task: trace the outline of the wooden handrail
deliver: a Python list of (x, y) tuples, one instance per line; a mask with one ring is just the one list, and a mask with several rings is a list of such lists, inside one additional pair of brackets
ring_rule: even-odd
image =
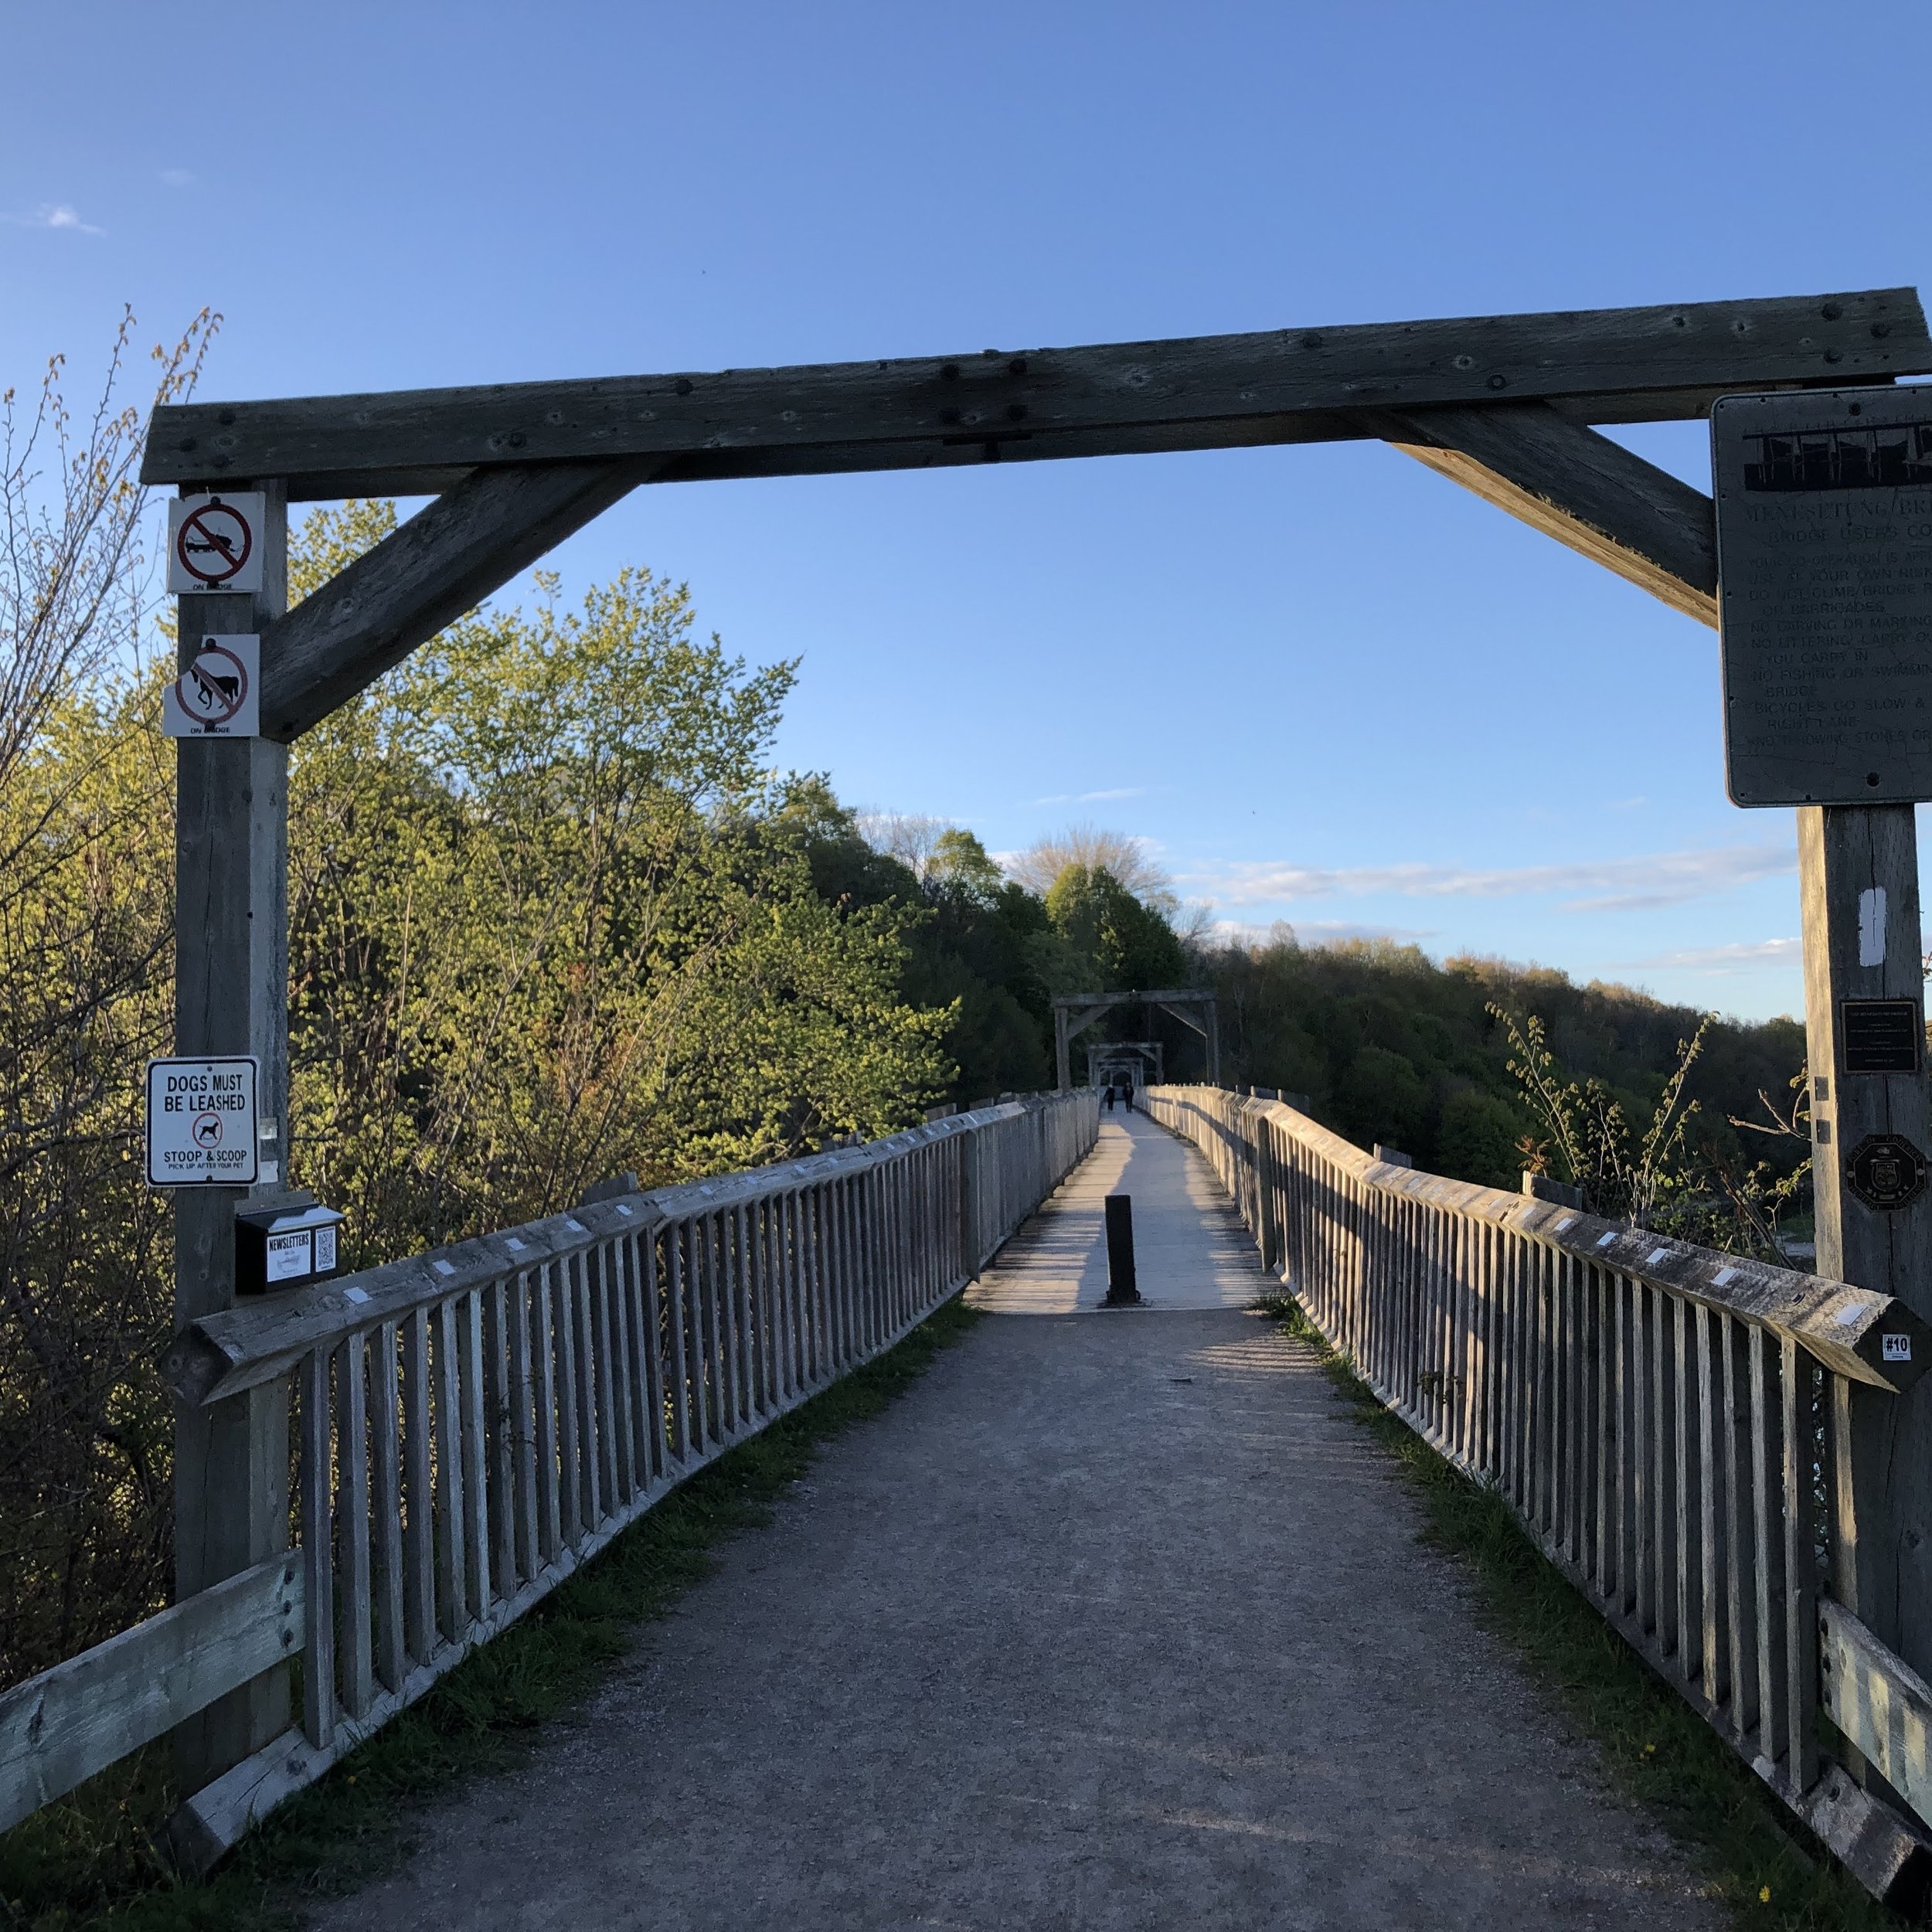
[(717, 1177), (607, 1199), (344, 1277), (315, 1288), (271, 1298), (200, 1319), (172, 1338), (159, 1359), (163, 1378), (179, 1399), (199, 1406), (219, 1402), (287, 1374), (308, 1352), (520, 1270), (587, 1252), (601, 1241), (647, 1231), (696, 1213), (782, 1196), (828, 1179), (867, 1171), (921, 1147), (1026, 1114), (1029, 1104), (1015, 1101), (907, 1129), (879, 1141)]
[[(1893, 1296), (1753, 1259), (1700, 1247), (1679, 1239), (1505, 1191), (1382, 1162), (1283, 1102), (1237, 1100), (1238, 1108), (1269, 1120), (1310, 1150), (1366, 1186), (1527, 1235), (1583, 1260), (1597, 1263), (1796, 1341), (1825, 1367), (1864, 1384), (1900, 1393), (1914, 1386), (1932, 1363), (1932, 1327)], [(1905, 1360), (1886, 1359), (1885, 1338), (1904, 1338), (1910, 1353)], [(1199, 1105), (1182, 1097), (1192, 1090), (1169, 1087), (1165, 1093), (1175, 1104)]]

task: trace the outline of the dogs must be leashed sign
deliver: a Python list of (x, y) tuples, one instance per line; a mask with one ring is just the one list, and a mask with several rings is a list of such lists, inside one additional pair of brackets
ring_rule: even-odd
[(1903, 802), (1932, 799), (1932, 389), (1906, 387), (1725, 396), (1711, 413), (1728, 791), (1739, 806)]
[(257, 1060), (252, 1056), (208, 1059), (169, 1059), (150, 1061), (146, 1071), (148, 1182), (152, 1186), (253, 1185), (257, 1178)]

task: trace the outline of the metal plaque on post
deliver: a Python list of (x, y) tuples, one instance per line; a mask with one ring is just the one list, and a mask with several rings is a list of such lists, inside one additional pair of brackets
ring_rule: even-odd
[(1906, 387), (1730, 396), (1718, 400), (1711, 416), (1728, 792), (1739, 806), (1906, 803), (1932, 798), (1932, 389)]

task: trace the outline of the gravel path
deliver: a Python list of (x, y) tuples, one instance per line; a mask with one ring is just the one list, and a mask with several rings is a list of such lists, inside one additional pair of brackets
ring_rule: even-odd
[[(1141, 1119), (1111, 1128), (1092, 1163), (1134, 1191), (1146, 1312), (992, 1315), (889, 1413), (830, 1445), (770, 1528), (743, 1536), (588, 1707), (514, 1774), (475, 1785), (421, 1821), (421, 1848), (400, 1872), (315, 1916), (329, 1928), (1025, 1928), (1482, 1927), (1716, 1928), (1726, 1922), (1657, 1832), (1605, 1792), (1590, 1752), (1471, 1614), (1458, 1567), (1417, 1545), (1416, 1507), (1300, 1347), (1236, 1307), (1176, 1305), (1234, 1294), (1224, 1213), (1192, 1152)], [(980, 1293), (998, 1307), (1018, 1274), (1092, 1283), (1077, 1233), (1056, 1212), (1099, 1221), (1083, 1175)]]

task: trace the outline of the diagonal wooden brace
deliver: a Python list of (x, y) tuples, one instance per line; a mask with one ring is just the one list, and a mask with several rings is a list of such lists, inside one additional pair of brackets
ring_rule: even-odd
[(1714, 629), (1717, 624), (1714, 510), (1710, 498), (1604, 436), (1542, 403), (1421, 410), (1389, 415), (1385, 439), (1421, 462)]
[(263, 634), (261, 719), (264, 736), (289, 741), (309, 730), (434, 634), (656, 472), (661, 458), (519, 465), (472, 473), (267, 629)]

